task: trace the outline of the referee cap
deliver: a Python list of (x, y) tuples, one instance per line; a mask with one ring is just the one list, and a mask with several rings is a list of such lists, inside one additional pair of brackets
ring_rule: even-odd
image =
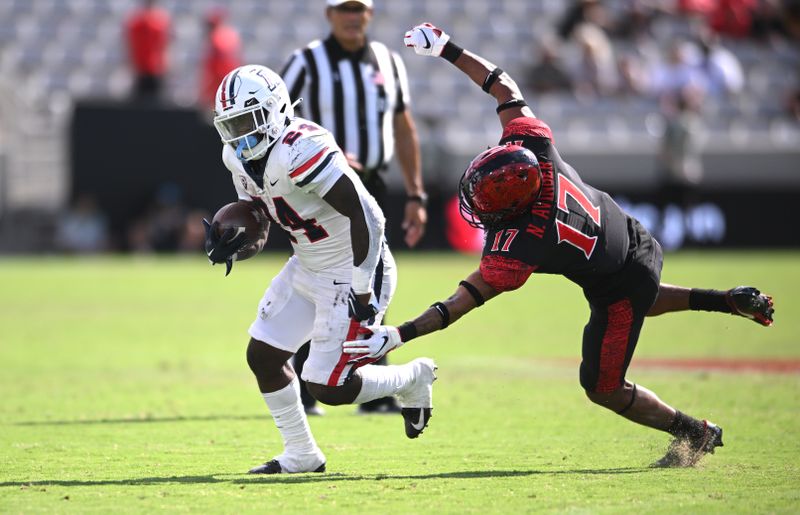
[(362, 4), (368, 8), (373, 8), (373, 0), (327, 0), (327, 5), (330, 7), (336, 7), (343, 4), (350, 2), (356, 2)]

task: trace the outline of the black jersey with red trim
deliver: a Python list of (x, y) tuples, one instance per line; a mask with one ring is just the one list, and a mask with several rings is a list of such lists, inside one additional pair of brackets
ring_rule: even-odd
[(541, 194), (529, 212), (501, 226), (488, 229), (481, 264), (481, 277), (499, 292), (520, 287), (532, 272), (563, 275), (584, 288), (594, 285), (623, 267), (628, 253), (629, 241), (627, 215), (608, 194), (584, 183), (576, 171), (561, 158), (555, 147), (550, 128), (538, 118), (522, 117), (512, 120), (505, 128), (499, 144), (519, 144), (534, 152), (539, 162), (542, 174)]

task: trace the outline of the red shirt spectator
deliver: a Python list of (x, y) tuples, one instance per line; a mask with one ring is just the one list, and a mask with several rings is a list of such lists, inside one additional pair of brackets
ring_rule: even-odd
[(241, 65), (241, 43), (238, 31), (224, 23), (225, 13), (222, 9), (214, 9), (206, 16), (208, 35), (206, 53), (203, 60), (203, 69), (201, 98), (204, 103), (213, 107), (215, 92), (225, 75), (233, 69)]
[(169, 14), (165, 11), (155, 6), (155, 0), (146, 0), (140, 9), (134, 11), (128, 19), (126, 25), (130, 62), (136, 77), (135, 91), (139, 94), (157, 94), (161, 87), (161, 82), (167, 67), (167, 49), (171, 22)]
[(706, 15), (712, 12), (715, 8), (716, 0), (678, 0), (678, 8), (680, 12), (691, 14), (702, 14)]
[(709, 24), (717, 33), (740, 38), (748, 37), (752, 33), (753, 14), (757, 7), (757, 0), (719, 0), (716, 4), (716, 8), (710, 13), (709, 20)]

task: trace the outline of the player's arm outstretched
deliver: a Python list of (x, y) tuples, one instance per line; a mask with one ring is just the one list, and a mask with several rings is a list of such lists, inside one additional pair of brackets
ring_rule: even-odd
[(459, 319), (467, 313), (500, 293), (491, 286), (482, 278), (480, 270), (476, 270), (460, 283), (455, 292), (443, 302), (436, 302), (417, 317), (398, 326), (375, 326), (359, 329), (359, 335), (362, 339), (344, 342), (344, 352), (356, 355), (377, 358), (398, 347), (414, 338), (445, 328)]
[(423, 23), (406, 32), (404, 40), (405, 46), (412, 48), (417, 54), (444, 58), (452, 63), (463, 72), (477, 85), (496, 99), (498, 104), (497, 110), (503, 129), (513, 119), (521, 117), (535, 117), (533, 112), (527, 105), (516, 83), (508, 74), (488, 60), (460, 47), (451, 41), (451, 37), (439, 28), (429, 23)]
[[(416, 318), (397, 326), (376, 326), (360, 329), (362, 339), (345, 342), (344, 351), (351, 354), (373, 357), (379, 357), (412, 339), (447, 327), (468, 312), (501, 293), (484, 280), (479, 269), (460, 283), (454, 294), (444, 301), (435, 303)], [(473, 82), (495, 98), (498, 104), (497, 110), (503, 129), (513, 119), (521, 117), (535, 117), (531, 109), (527, 106), (517, 85), (509, 75), (489, 61), (454, 44), (445, 32), (431, 24), (425, 23), (415, 27), (405, 34), (404, 43), (419, 55), (440, 56), (452, 63), (469, 77)]]

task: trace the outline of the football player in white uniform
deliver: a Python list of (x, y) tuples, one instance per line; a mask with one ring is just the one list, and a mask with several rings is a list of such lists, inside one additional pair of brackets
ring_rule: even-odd
[[(407, 437), (416, 438), (430, 419), (435, 364), (425, 357), (400, 366), (371, 366), (372, 359), (355, 359), (342, 351), (342, 342), (354, 337), (362, 323), (379, 323), (396, 287), (396, 266), (383, 236), (384, 216), (349, 165), (330, 132), (312, 122), (293, 116), (293, 105), (281, 76), (262, 65), (245, 65), (230, 72), (221, 82), (216, 94), (214, 124), (223, 141), (222, 160), (230, 172), (239, 199), (256, 202), (270, 220), (287, 231), (295, 252), (278, 275), (274, 277), (260, 302), (256, 318), (249, 328), (248, 362), (272, 416), (284, 440), (284, 452), (249, 472), (269, 474), (325, 471), (326, 459), (313, 438), (299, 396), (299, 381), (287, 360), (310, 338), (312, 347), (302, 377), (317, 400), (330, 405), (358, 404), (389, 395), (397, 395), (401, 403)], [(206, 250), (211, 261), (231, 266), (245, 243), (243, 235), (221, 234), (206, 222)]]

